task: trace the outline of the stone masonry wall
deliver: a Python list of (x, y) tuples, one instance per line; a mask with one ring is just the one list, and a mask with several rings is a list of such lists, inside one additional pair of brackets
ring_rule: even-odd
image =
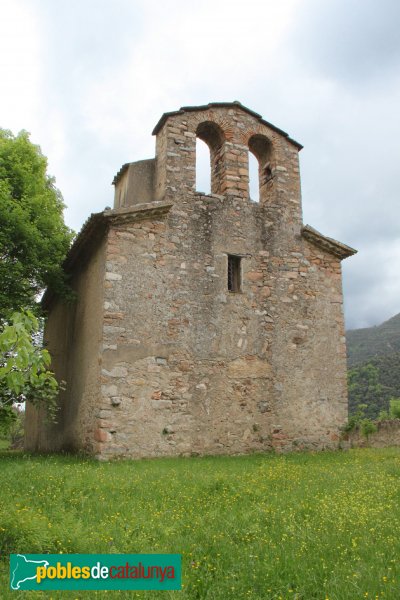
[[(157, 200), (172, 201), (171, 211), (163, 219), (125, 223), (111, 228), (108, 239), (106, 287), (102, 392), (97, 454), (103, 457), (119, 455), (146, 456), (198, 453), (236, 453), (256, 450), (337, 447), (339, 427), (347, 420), (346, 373), (340, 260), (301, 237), (301, 204), (297, 148), (291, 141), (239, 109), (219, 108), (170, 116), (157, 133), (156, 180)], [(248, 140), (255, 140), (263, 157), (262, 140), (268, 140), (268, 189), (257, 203), (250, 201), (248, 187)], [(207, 196), (195, 192), (195, 143), (198, 132), (210, 145), (214, 187), (225, 193)], [(241, 256), (242, 286), (240, 294), (227, 291), (227, 268), (228, 254)]]
[[(127, 208), (116, 207), (103, 215), (108, 221), (102, 246), (88, 264), (78, 304), (85, 316), (73, 322), (83, 327), (74, 344), (67, 345), (68, 377), (79, 380), (69, 390), (62, 441), (88, 448), (101, 460), (120, 456), (143, 457), (198, 454), (232, 454), (255, 451), (337, 447), (339, 427), (347, 420), (346, 366), (340, 259), (303, 236), (298, 156), (299, 144), (249, 111), (235, 105), (216, 105), (195, 110), (185, 109), (164, 116), (154, 130), (157, 135), (153, 198), (145, 185), (148, 203), (136, 205), (140, 198), (126, 188), (122, 174), (117, 183), (132, 200)], [(212, 195), (204, 195), (195, 191), (196, 135), (210, 145)], [(250, 201), (248, 178), (248, 150), (259, 159), (260, 203)], [(228, 290), (228, 255), (240, 257), (240, 292)]]
[[(172, 207), (165, 219), (127, 223), (110, 229), (108, 242), (106, 286), (102, 394), (97, 453), (103, 457), (119, 455), (146, 456), (199, 453), (237, 453), (255, 450), (336, 447), (339, 428), (347, 419), (345, 354), (339, 261), (300, 238), (292, 243), (287, 256), (270, 245), (265, 226), (269, 209), (248, 200), (193, 194)], [(227, 292), (227, 253), (242, 255), (242, 293)]]
[(331, 446), (335, 447), (339, 437), (338, 430), (347, 420), (346, 354), (342, 305), (341, 272), (339, 260), (304, 240), (299, 245), (294, 244), (290, 253), (276, 258), (278, 274), (277, 284), (271, 293), (268, 312), (273, 320), (271, 335), (272, 361), (275, 366), (275, 396), (279, 411), (279, 426), (275, 427), (277, 444), (281, 444), (282, 448)]
[[(157, 133), (156, 198), (174, 203), (168, 215), (162, 220), (125, 223), (109, 230), (106, 284), (102, 393), (97, 452), (102, 457), (119, 455), (146, 456), (198, 453), (235, 453), (255, 450), (337, 446), (338, 430), (347, 417), (340, 260), (312, 245), (301, 237), (301, 205), (297, 149), (292, 142), (239, 109), (217, 109), (171, 116)], [(248, 143), (253, 138), (269, 140), (268, 167), (271, 175), (259, 205), (248, 198)], [(224, 193), (207, 196), (195, 192), (195, 140), (198, 133), (210, 144), (214, 188)], [(241, 255), (242, 287), (240, 294), (227, 291), (227, 254)]]
[(352, 448), (363, 447), (372, 447), (376, 448), (396, 446), (400, 446), (400, 419), (395, 419), (378, 422), (376, 422), (378, 431), (369, 435), (367, 440), (357, 429), (349, 433), (344, 437), (345, 443)]
[(60, 394), (60, 410), (57, 416), (57, 425), (46, 426), (44, 416), (28, 404), (25, 446), (27, 450), (53, 451), (58, 450), (81, 450), (93, 452), (95, 441), (95, 420), (100, 392), (100, 371), (103, 313), (103, 288), (105, 267), (104, 260), (104, 241), (100, 241), (91, 252), (89, 261), (82, 259), (73, 279), (71, 285), (77, 295), (76, 303), (67, 304), (58, 299), (53, 299), (50, 309), (45, 331), (45, 341), (52, 358), (52, 367), (58, 380), (66, 381), (66, 390)]
[[(52, 368), (58, 381), (67, 380), (67, 362), (66, 358), (69, 352), (69, 334), (70, 330), (69, 323), (70, 322), (68, 306), (59, 300), (53, 303), (52, 309), (46, 324), (46, 334), (45, 341), (52, 358)], [(25, 449), (29, 451), (42, 450), (50, 449), (49, 438), (50, 432), (48, 428), (44, 426), (45, 418), (44, 412), (35, 408), (28, 402), (26, 405), (25, 422), (26, 420), (25, 433)], [(65, 392), (60, 394), (60, 403), (63, 403), (65, 396)], [(54, 449), (59, 449), (57, 444)]]

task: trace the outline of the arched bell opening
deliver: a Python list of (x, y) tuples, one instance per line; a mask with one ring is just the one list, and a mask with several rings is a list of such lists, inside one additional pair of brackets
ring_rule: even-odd
[(249, 156), (249, 165), (251, 170), (252, 168), (250, 163), (252, 154), (257, 160), (258, 164), (258, 199), (252, 197), (252, 189), (254, 197), (257, 195), (254, 190), (257, 186), (257, 181), (253, 182), (256, 178), (253, 174), (253, 181), (250, 182), (250, 196), (253, 200), (266, 201), (272, 195), (274, 175), (273, 160), (273, 148), (269, 139), (261, 134), (255, 134), (249, 140), (248, 145), (250, 153)]
[[(223, 149), (225, 138), (223, 130), (215, 123), (208, 121), (198, 124), (196, 132), (197, 140), (202, 141), (196, 144), (196, 189), (199, 191), (205, 191), (197, 188), (197, 181), (201, 182), (211, 182), (207, 185), (203, 183), (203, 187), (209, 187), (211, 193), (221, 193), (223, 176)], [(206, 153), (201, 142), (205, 143), (209, 150), (209, 166), (208, 170), (209, 176), (206, 175), (205, 159)]]

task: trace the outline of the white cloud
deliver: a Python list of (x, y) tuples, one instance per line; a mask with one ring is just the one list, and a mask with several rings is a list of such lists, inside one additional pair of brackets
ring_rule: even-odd
[(38, 21), (31, 7), (20, 1), (8, 2), (4, 0), (0, 3), (1, 30), (0, 41), (0, 79), (1, 83), (0, 104), (0, 127), (16, 131), (33, 128), (37, 122), (40, 110), (42, 77), (41, 60), (41, 50)]

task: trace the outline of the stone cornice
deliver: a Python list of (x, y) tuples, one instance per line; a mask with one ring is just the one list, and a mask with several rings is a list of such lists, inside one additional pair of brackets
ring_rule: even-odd
[(172, 205), (171, 203), (159, 201), (157, 202), (146, 203), (115, 209), (107, 209), (100, 213), (93, 213), (86, 221), (71, 247), (63, 264), (64, 269), (68, 272), (72, 270), (83, 250), (93, 241), (100, 238), (110, 223), (119, 224), (125, 222), (130, 222), (154, 218), (155, 217), (162, 216), (168, 212)]
[(302, 230), (302, 236), (315, 245), (331, 254), (335, 255), (342, 260), (357, 253), (357, 250), (338, 241), (325, 236), (313, 228), (309, 225), (305, 225)]
[[(92, 213), (86, 221), (74, 241), (63, 263), (63, 268), (66, 273), (72, 274), (78, 266), (80, 266), (90, 254), (93, 247), (102, 239), (105, 232), (111, 224), (119, 224), (145, 220), (164, 216), (172, 206), (171, 202), (155, 201), (148, 203), (135, 205), (123, 208), (113, 209), (108, 209), (99, 213)], [(54, 296), (53, 292), (47, 288), (42, 300), (42, 305), (46, 310)]]
[(172, 206), (172, 202), (154, 201), (153, 202), (145, 203), (114, 209), (105, 210), (103, 214), (106, 219), (113, 223), (117, 223), (129, 221), (136, 221), (165, 215), (169, 211)]

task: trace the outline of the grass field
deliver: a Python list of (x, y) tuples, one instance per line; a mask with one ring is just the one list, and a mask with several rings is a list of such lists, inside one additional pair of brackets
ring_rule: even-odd
[[(71, 457), (32, 457), (4, 452), (0, 454), (0, 598), (95, 598), (190, 599), (315, 600), (400, 599), (400, 449), (361, 449), (334, 453), (167, 459), (102, 463)], [(26, 553), (182, 553), (183, 591), (177, 592), (9, 592), (8, 554), (17, 551)]]

